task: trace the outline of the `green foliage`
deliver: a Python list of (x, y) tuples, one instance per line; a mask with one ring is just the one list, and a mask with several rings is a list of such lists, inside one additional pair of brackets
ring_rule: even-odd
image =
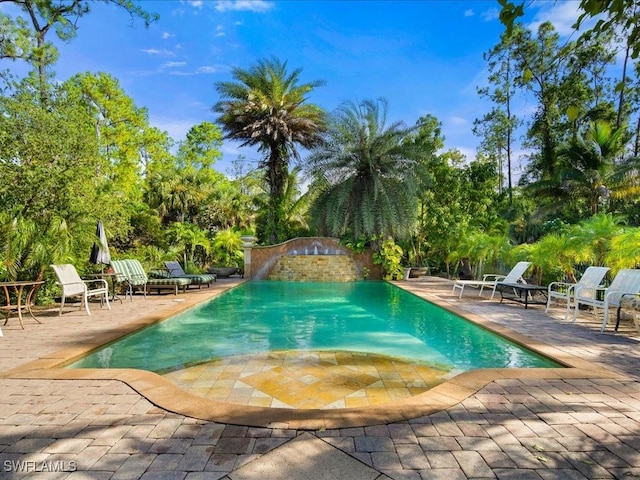
[(147, 271), (159, 268), (163, 268), (164, 261), (172, 261), (178, 259), (181, 253), (177, 249), (171, 248), (166, 250), (154, 245), (140, 245), (124, 253), (119, 253), (115, 252), (111, 254), (114, 259), (127, 259), (131, 258), (138, 259)]
[[(301, 166), (296, 166), (288, 173), (284, 187), (279, 216), (280, 220), (278, 227), (281, 238), (293, 238), (311, 235), (308, 219), (308, 213), (314, 193), (313, 189), (302, 192), (300, 180), (301, 176)], [(257, 208), (256, 225), (258, 232), (258, 243), (264, 243), (269, 240), (263, 235), (269, 230), (268, 223), (273, 220), (273, 216), (268, 213), (272, 202), (268, 187), (263, 180), (260, 184), (261, 188), (253, 197), (253, 201)]]
[(515, 258), (520, 260), (525, 259), (532, 262), (537, 276), (536, 281), (545, 283), (566, 279), (576, 281), (576, 271), (583, 265), (610, 266), (613, 273), (622, 268), (635, 268), (638, 263), (638, 228), (625, 227), (621, 218), (606, 214), (597, 214), (579, 223), (545, 235), (535, 243), (518, 245), (512, 252)]
[(611, 238), (608, 251), (605, 256), (605, 264), (610, 267), (615, 274), (620, 270), (626, 268), (640, 268), (640, 228), (635, 227)]
[(348, 248), (356, 254), (360, 254), (364, 252), (369, 244), (369, 240), (365, 237), (361, 237), (355, 240), (350, 237), (345, 237), (340, 240), (340, 243)]
[(62, 263), (73, 259), (74, 244), (67, 225), (65, 221), (58, 218), (51, 219), (51, 222), (47, 229), (43, 231), (37, 222), (19, 215), (12, 218), (6, 214), (1, 214), (0, 219), (0, 274), (3, 280), (18, 280), (43, 279), (48, 266), (53, 263)]
[(401, 280), (404, 275), (404, 268), (402, 265), (403, 251), (401, 247), (395, 243), (393, 239), (389, 238), (382, 243), (379, 252), (374, 252), (374, 263), (382, 265), (383, 273), (383, 278), (386, 280)]
[(584, 202), (590, 214), (594, 214), (598, 212), (601, 203), (608, 201), (612, 190), (618, 190), (613, 176), (615, 169), (614, 161), (621, 151), (623, 146), (621, 140), (623, 129), (612, 129), (607, 122), (599, 121), (591, 123), (585, 137), (578, 135), (561, 148), (559, 150), (559, 166), (557, 174), (567, 197)]
[(469, 263), (474, 278), (481, 278), (484, 273), (488, 271), (495, 272), (499, 266), (508, 263), (509, 256), (512, 246), (509, 238), (504, 233), (498, 232), (491, 234), (483, 231), (475, 230), (468, 230), (459, 240), (455, 249), (450, 252), (448, 261), (456, 264), (460, 264), (464, 261)]
[(196, 225), (188, 222), (174, 222), (166, 229), (165, 234), (167, 242), (175, 251), (182, 255), (182, 261), (184, 265), (194, 265), (197, 258), (203, 259), (209, 254), (211, 246), (210, 241), (205, 231)]
[(570, 237), (571, 247), (576, 262), (582, 262), (600, 266), (605, 266), (605, 259), (610, 247), (612, 239), (624, 232), (624, 219), (610, 214), (597, 214), (571, 227), (567, 231), (567, 235)]
[(185, 141), (180, 144), (178, 152), (178, 158), (182, 166), (188, 166), (195, 167), (201, 170), (211, 168), (222, 156), (220, 149), (222, 146), (222, 133), (218, 126), (210, 122), (203, 122), (190, 129), (187, 133)]
[[(91, 114), (82, 103), (63, 86), (51, 90), (49, 106), (42, 106), (28, 83), (21, 84), (15, 95), (0, 97), (0, 176), (0, 200), (5, 212), (0, 227), (5, 233), (5, 252), (3, 261), (12, 263), (10, 275), (42, 278), (50, 263), (76, 257), (83, 261), (88, 258), (97, 220), (102, 217), (108, 230), (112, 224), (109, 215), (117, 209), (117, 200), (105, 187), (109, 181), (110, 166), (97, 152), (95, 132)], [(11, 233), (17, 228), (23, 238), (17, 243), (11, 240)], [(87, 256), (78, 253), (85, 251)]]

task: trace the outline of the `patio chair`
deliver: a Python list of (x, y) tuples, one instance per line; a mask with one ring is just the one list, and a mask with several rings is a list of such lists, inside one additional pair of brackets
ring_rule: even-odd
[(594, 287), (584, 286), (576, 287), (574, 295), (575, 301), (573, 323), (577, 319), (580, 305), (588, 305), (593, 307), (594, 312), (597, 316), (597, 308), (602, 307), (603, 311), (603, 322), (600, 331), (604, 331), (608, 322), (609, 312), (609, 307), (618, 307), (623, 294), (633, 294), (640, 293), (640, 269), (622, 269), (616, 275), (608, 287)]
[(164, 263), (170, 278), (187, 278), (191, 280), (192, 284), (198, 285), (200, 289), (204, 285), (210, 286), (210, 283), (217, 281), (217, 275), (213, 273), (197, 274), (187, 274), (178, 261), (165, 261)]
[(94, 296), (101, 297), (101, 303), (106, 303), (108, 309), (111, 309), (109, 302), (109, 291), (107, 281), (103, 279), (82, 280), (73, 265), (69, 264), (61, 264), (57, 265), (51, 265), (58, 279), (57, 284), (62, 287), (61, 304), (59, 315), (61, 315), (67, 297), (82, 296), (82, 303), (80, 308), (84, 307), (88, 315), (91, 315), (88, 305), (88, 298)]
[(547, 313), (554, 298), (566, 301), (566, 308), (564, 320), (567, 320), (576, 287), (599, 287), (608, 271), (611, 270), (607, 267), (600, 267), (590, 266), (585, 271), (577, 283), (559, 282), (552, 282), (548, 285), (547, 304), (545, 311)]
[(125, 290), (125, 299), (128, 295), (133, 301), (133, 295), (136, 290), (142, 291), (146, 299), (147, 291), (155, 289), (159, 292), (164, 289), (173, 290), (176, 295), (179, 289), (186, 290), (187, 286), (191, 284), (190, 280), (186, 278), (149, 278), (142, 265), (138, 259), (125, 259), (123, 260), (111, 260), (111, 266), (116, 274), (116, 282), (122, 285)]
[(479, 296), (481, 296), (484, 288), (490, 286), (493, 290), (490, 298), (493, 300), (498, 282), (511, 283), (525, 283), (522, 277), (531, 264), (531, 262), (522, 261), (517, 263), (507, 275), (493, 274), (485, 274), (482, 280), (457, 280), (453, 286), (452, 294), (455, 294), (456, 289), (460, 290), (459, 298), (462, 297), (465, 286), (471, 286), (480, 288)]

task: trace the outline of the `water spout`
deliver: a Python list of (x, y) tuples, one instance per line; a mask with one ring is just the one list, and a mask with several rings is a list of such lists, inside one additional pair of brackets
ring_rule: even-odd
[(318, 255), (318, 248), (316, 245), (314, 248), (314, 255)]

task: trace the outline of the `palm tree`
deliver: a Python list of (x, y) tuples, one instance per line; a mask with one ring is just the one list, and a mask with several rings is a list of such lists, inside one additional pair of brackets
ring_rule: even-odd
[(322, 187), (311, 209), (311, 216), (321, 232), (335, 236), (347, 235), (355, 241), (362, 237), (407, 236), (414, 222), (415, 213), (416, 167), (417, 149), (413, 142), (405, 141), (420, 125), (410, 128), (399, 122), (386, 126), (387, 102), (383, 99), (376, 101), (367, 100), (357, 104), (350, 102), (343, 104), (332, 117), (325, 142), (313, 150), (308, 160), (311, 173)]
[(299, 159), (298, 147), (312, 148), (321, 142), (321, 134), (325, 128), (325, 113), (320, 107), (306, 102), (312, 89), (324, 83), (317, 81), (299, 84), (300, 68), (287, 73), (287, 63), (273, 58), (260, 61), (249, 69), (234, 68), (231, 73), (237, 82), (218, 82), (215, 87), (222, 99), (213, 107), (214, 111), (221, 114), (217, 120), (221, 125), (226, 138), (240, 141), (242, 146), (255, 146), (264, 155), (261, 166), (266, 169), (265, 178), (269, 188), (270, 200), (266, 230), (257, 234), (271, 243), (282, 241), (282, 226), (284, 191), (291, 159)]
[(458, 244), (455, 250), (451, 251), (448, 256), (448, 261), (455, 263), (459, 263), (464, 273), (470, 273), (473, 278), (479, 279), (485, 271), (485, 264), (491, 267), (491, 270), (495, 270), (501, 267), (500, 263), (504, 263), (512, 247), (510, 240), (506, 235), (497, 230), (493, 232), (486, 232), (478, 230), (468, 230), (459, 240)]
[(640, 228), (632, 228), (616, 236), (611, 239), (610, 248), (605, 258), (606, 264), (612, 268), (613, 272), (617, 273), (620, 269), (627, 268), (637, 268), (640, 264)]
[(585, 200), (592, 215), (598, 213), (599, 203), (610, 195), (612, 177), (615, 171), (614, 159), (620, 152), (623, 147), (622, 137), (624, 133), (624, 129), (612, 129), (606, 121), (597, 121), (591, 123), (585, 137), (577, 136), (566, 145), (559, 149), (558, 155), (561, 160), (562, 165), (559, 171), (562, 181), (563, 188), (572, 197)]
[(214, 265), (218, 265), (223, 267), (232, 266), (241, 266), (243, 255), (241, 233), (229, 228), (216, 233), (211, 245), (212, 251), (212, 256), (214, 260)]
[(194, 224), (187, 222), (173, 222), (166, 231), (166, 236), (170, 244), (176, 251), (180, 251), (183, 256), (184, 269), (186, 270), (195, 263), (195, 258), (198, 247), (203, 250), (205, 255), (209, 253), (210, 249), (210, 242), (205, 231)]
[(598, 266), (604, 266), (607, 254), (610, 252), (612, 239), (624, 233), (625, 229), (624, 225), (625, 221), (624, 217), (600, 213), (593, 216), (568, 229), (567, 234), (569, 237), (569, 246), (574, 255), (575, 261)]

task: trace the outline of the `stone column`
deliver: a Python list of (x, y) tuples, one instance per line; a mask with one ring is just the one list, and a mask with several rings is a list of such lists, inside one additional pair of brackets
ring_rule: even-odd
[(251, 254), (252, 248), (256, 239), (256, 238), (250, 235), (242, 236), (240, 237), (243, 242), (244, 256), (244, 278), (252, 278), (251, 265)]

